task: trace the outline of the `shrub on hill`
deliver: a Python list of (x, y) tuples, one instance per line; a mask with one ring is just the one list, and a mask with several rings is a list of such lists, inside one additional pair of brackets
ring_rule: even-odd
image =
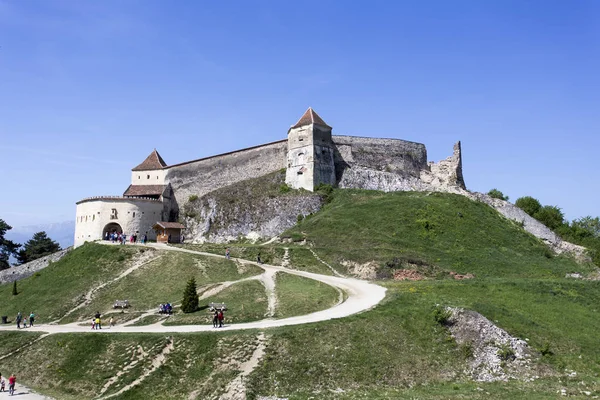
[(564, 224), (564, 215), (559, 207), (553, 206), (543, 206), (532, 216), (536, 219), (552, 230), (555, 230)]
[(199, 299), (197, 294), (197, 290), (195, 278), (192, 277), (187, 283), (187, 285), (184, 291), (183, 299), (181, 308), (184, 313), (191, 313), (197, 311), (199, 306)]
[(516, 199), (515, 205), (520, 208), (524, 211), (529, 215), (533, 217), (541, 208), (541, 203), (536, 199), (530, 196), (526, 196)]
[(487, 193), (490, 197), (498, 199), (507, 201), (509, 200), (509, 196), (505, 196), (501, 191), (495, 188), (493, 189), (492, 189)]

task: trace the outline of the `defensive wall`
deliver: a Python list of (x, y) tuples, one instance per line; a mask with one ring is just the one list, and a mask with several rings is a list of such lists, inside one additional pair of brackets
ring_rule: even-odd
[(155, 199), (101, 196), (99, 196), (84, 199), (76, 203), (75, 248), (81, 245), (86, 241), (93, 241), (102, 239), (105, 232), (115, 230), (129, 235), (136, 234), (140, 235), (147, 234), (149, 240), (155, 240), (155, 233), (152, 227), (157, 221), (163, 220), (163, 202)]
[(68, 253), (74, 247), (69, 247), (65, 249), (18, 266), (16, 266), (0, 271), (0, 284), (8, 283), (26, 278), (43, 269), (48, 266), (52, 262), (56, 262)]
[[(165, 182), (171, 185), (178, 208), (183, 206), (191, 195), (202, 196), (216, 189), (244, 180), (259, 177), (286, 167), (288, 144), (287, 139), (232, 152), (173, 165), (166, 167)], [(383, 139), (347, 136), (332, 136), (337, 182), (341, 181), (349, 168), (364, 168), (418, 179), (422, 170), (428, 170), (426, 146), (423, 144), (396, 139)]]
[(177, 204), (180, 208), (186, 203), (191, 195), (202, 196), (216, 189), (241, 181), (262, 176), (275, 171), (285, 168), (285, 164), (287, 152), (287, 140), (275, 142), (214, 156), (169, 166), (165, 168), (166, 172), (165, 183), (171, 184)]

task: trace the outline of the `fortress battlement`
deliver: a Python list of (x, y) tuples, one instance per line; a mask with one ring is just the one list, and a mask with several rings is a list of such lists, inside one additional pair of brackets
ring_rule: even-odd
[(151, 228), (158, 222), (183, 222), (178, 211), (193, 198), (198, 198), (218, 189), (246, 180), (260, 177), (281, 170), (286, 170), (285, 182), (290, 188), (312, 191), (321, 183), (344, 188), (359, 188), (388, 191), (412, 190), (465, 189), (462, 173), (462, 160), (460, 143), (455, 144), (453, 156), (438, 163), (428, 162), (425, 144), (392, 138), (376, 138), (356, 136), (332, 135), (333, 129), (310, 107), (296, 123), (288, 129), (286, 139), (171, 165), (167, 164), (155, 149), (145, 160), (131, 170), (131, 183), (122, 196), (97, 196), (85, 198), (77, 202), (75, 246), (81, 245), (84, 241), (102, 239), (108, 231), (125, 232), (129, 234), (147, 234), (151, 241), (155, 236)]

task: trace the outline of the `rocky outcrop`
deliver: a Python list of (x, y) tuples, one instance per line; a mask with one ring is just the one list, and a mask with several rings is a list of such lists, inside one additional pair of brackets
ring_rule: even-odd
[(456, 308), (447, 308), (451, 315), (447, 322), (448, 328), (458, 345), (470, 349), (469, 366), (465, 372), (475, 381), (491, 382), (496, 381), (505, 381), (509, 379), (517, 379), (530, 380), (536, 378), (532, 370), (531, 359), (533, 354), (526, 341), (514, 337), (477, 312)]
[(298, 216), (305, 216), (316, 212), (322, 207), (322, 200), (320, 195), (306, 191), (288, 190), (284, 183), (284, 172), (278, 172), (260, 178), (249, 180), (214, 191), (187, 203), (184, 207), (184, 220), (186, 241), (199, 242), (206, 241), (220, 243), (242, 238), (255, 239), (273, 237), (294, 226), (298, 221)]
[(56, 262), (68, 253), (73, 247), (68, 248), (30, 262), (1, 271), (0, 272), (0, 284), (8, 283), (26, 278), (47, 267), (52, 262)]
[(504, 216), (522, 225), (525, 230), (540, 239), (552, 249), (557, 254), (565, 253), (574, 256), (577, 261), (582, 262), (591, 262), (591, 259), (587, 252), (586, 248), (563, 240), (550, 229), (518, 207), (513, 204), (506, 201), (490, 197), (489, 195), (481, 193), (464, 191), (462, 194), (475, 201), (482, 202), (491, 206)]

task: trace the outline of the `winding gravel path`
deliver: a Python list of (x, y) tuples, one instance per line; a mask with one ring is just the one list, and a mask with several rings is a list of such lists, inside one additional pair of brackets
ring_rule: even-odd
[[(27, 331), (45, 332), (49, 334), (64, 333), (104, 333), (108, 334), (121, 333), (177, 333), (200, 332), (212, 332), (232, 330), (260, 329), (296, 325), (316, 322), (345, 317), (365, 311), (377, 305), (385, 296), (386, 289), (370, 282), (353, 278), (323, 275), (304, 271), (290, 269), (280, 266), (261, 264), (241, 259), (233, 259), (244, 264), (252, 264), (264, 269), (268, 275), (278, 272), (283, 272), (316, 280), (338, 288), (346, 292), (348, 296), (344, 302), (329, 309), (305, 315), (281, 319), (271, 319), (231, 325), (227, 325), (220, 329), (215, 329), (210, 325), (194, 325), (164, 326), (159, 323), (151, 325), (139, 326), (116, 326), (112, 328), (92, 331), (88, 326), (80, 326), (76, 323), (60, 325), (41, 324), (31, 328), (27, 328)], [(149, 244), (145, 246), (167, 251), (177, 251), (219, 258), (225, 258), (224, 256), (181, 248), (157, 244)], [(17, 330), (16, 326), (0, 326), (0, 332)]]

